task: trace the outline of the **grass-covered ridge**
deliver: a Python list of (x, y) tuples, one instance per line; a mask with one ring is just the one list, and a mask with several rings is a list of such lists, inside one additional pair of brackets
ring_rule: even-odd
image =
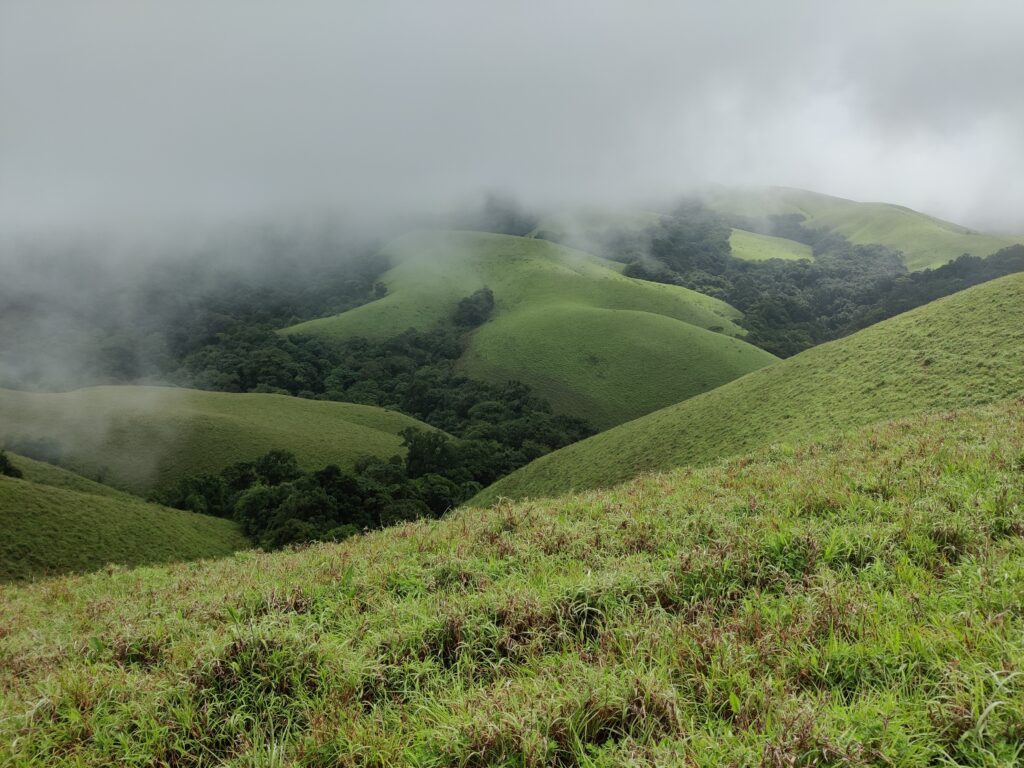
[(813, 261), (813, 249), (808, 245), (784, 238), (750, 232), (745, 230), (733, 228), (729, 240), (732, 255), (738, 258), (751, 261), (761, 261), (771, 259), (796, 260), (804, 259)]
[(1024, 304), (1024, 275), (1012, 275), (958, 293), (885, 321), (849, 337), (814, 348), (700, 396), (646, 416), (537, 459), (486, 489), (476, 500), (488, 503), (502, 496), (517, 497), (560, 494), (567, 490), (612, 485), (642, 472), (708, 462), (757, 449), (771, 443), (805, 439), (833, 431), (928, 410), (962, 407), (999, 401), (1024, 392), (1024, 327), (1021, 323), (1021, 308)]
[(225, 560), (67, 578), (0, 591), (1, 745), (13, 765), (127, 765), (429, 766), (1014, 765), (1024, 757), (1024, 472), (1024, 410), (1020, 402), (997, 408), (913, 418), (834, 439), (704, 468), (641, 478), (619, 488), (549, 501), (460, 510), (444, 521), (417, 523), (334, 545), (276, 554), (245, 553)]
[(774, 357), (740, 340), (739, 312), (720, 301), (676, 286), (655, 284), (622, 276), (622, 265), (543, 240), (474, 232), (407, 235), (387, 249), (394, 266), (383, 278), (389, 293), (382, 298), (342, 314), (295, 325), (286, 331), (342, 338), (357, 336), (384, 338), (411, 328), (425, 329), (449, 321), (459, 301), (483, 287), (493, 290), (495, 301), (493, 316), (474, 332), (460, 365), (468, 376), (499, 383), (518, 378), (551, 403), (558, 412), (587, 419), (597, 427), (608, 427), (712, 388), (773, 361)]
[(1024, 242), (1024, 236), (1017, 237), (985, 234), (901, 206), (885, 203), (864, 203), (805, 190), (777, 187), (758, 188), (724, 188), (708, 193), (707, 199), (712, 208), (724, 213), (757, 218), (775, 215), (799, 214), (805, 217), (805, 225), (813, 229), (824, 228), (841, 234), (856, 244), (879, 244), (903, 252), (905, 265), (912, 270), (938, 267), (966, 253), (982, 258), (1010, 245)]
[(94, 570), (109, 564), (135, 565), (224, 556), (251, 545), (237, 526), (230, 521), (159, 506), (56, 469), (46, 470), (17, 456), (14, 462), (25, 474), (24, 480), (0, 476), (0, 526), (4, 533), (0, 541), (0, 581), (36, 578), (62, 573)]
[(131, 495), (114, 487), (96, 482), (63, 468), (52, 464), (5, 452), (11, 463), (21, 474), (23, 479), (36, 484), (95, 495), (113, 497), (131, 497)]
[(15, 449), (32, 444), (38, 451), (54, 453), (59, 463), (81, 474), (141, 494), (155, 487), (163, 487), (185, 476), (216, 471), (236, 462), (252, 459), (279, 447), (294, 452), (304, 468), (315, 469), (331, 463), (347, 468), (361, 455), (371, 454), (386, 458), (402, 452), (400, 431), (408, 427), (431, 428), (404, 414), (364, 405), (310, 400), (271, 394), (236, 394), (165, 387), (107, 386), (53, 394), (0, 390), (0, 440)]

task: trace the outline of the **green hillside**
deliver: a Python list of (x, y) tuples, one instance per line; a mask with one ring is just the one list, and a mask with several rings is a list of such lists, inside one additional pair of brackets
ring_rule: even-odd
[(886, 321), (844, 339), (816, 347), (780, 363), (755, 372), (711, 392), (651, 414), (544, 456), (497, 482), (474, 500), (485, 504), (502, 496), (515, 497), (554, 495), (573, 489), (606, 486), (631, 478), (641, 471), (663, 470), (682, 465), (704, 463), (779, 442), (794, 440), (918, 412), (993, 402), (1024, 393), (1024, 326), (1021, 322), (1021, 308), (1024, 304), (1024, 275), (1014, 275), (969, 289)]
[(763, 454), (709, 468), (649, 476), (615, 489), (536, 503), (506, 504), (284, 554), (246, 553), (222, 560), (67, 578), (0, 590), (0, 762), (13, 765), (68, 766), (465, 766), (903, 766), (1012, 766), (1024, 759), (1024, 539), (1024, 408), (1014, 405), (877, 426), (830, 442)]
[(744, 260), (757, 261), (772, 259), (795, 260), (804, 259), (813, 260), (813, 252), (811, 246), (784, 238), (765, 235), (734, 228), (731, 233), (729, 243), (733, 256)]
[(10, 453), (6, 453), (13, 465), (22, 473), (23, 479), (37, 484), (95, 495), (122, 498), (138, 498), (108, 485), (102, 484), (55, 465)]
[(285, 331), (343, 338), (355, 336), (388, 337), (410, 328), (426, 329), (450, 319), (459, 300), (486, 286), (494, 292), (496, 303), (493, 317), (474, 333), (460, 365), (468, 376), (499, 383), (516, 377), (550, 399), (560, 412), (587, 419), (602, 429), (707, 390), (774, 361), (774, 357), (739, 340), (738, 312), (722, 302), (686, 289), (628, 278), (620, 274), (622, 265), (542, 240), (482, 233), (458, 232), (405, 236), (387, 250), (394, 266), (383, 278), (389, 293), (380, 299), (337, 316), (301, 323)]
[[(137, 565), (223, 556), (251, 546), (236, 525), (230, 521), (158, 506), (83, 479), (79, 483), (68, 473), (44, 471), (44, 478), (64, 485), (45, 484), (27, 479), (40, 474), (33, 468), (25, 472), (26, 480), (0, 476), (0, 526), (4, 534), (0, 542), (0, 581), (36, 578), (60, 573), (96, 570), (108, 564)], [(27, 462), (16, 458), (15, 464), (22, 468)]]
[(301, 399), (282, 395), (221, 393), (165, 387), (110, 386), (53, 394), (0, 390), (0, 440), (21, 453), (51, 454), (56, 462), (80, 474), (138, 493), (165, 486), (183, 476), (217, 471), (230, 464), (255, 458), (270, 450), (282, 448), (295, 452), (304, 468), (312, 469), (333, 463), (348, 467), (359, 455), (370, 454), (386, 457), (402, 452), (400, 431), (409, 426), (431, 429), (411, 417), (371, 406)]
[(706, 193), (709, 205), (720, 212), (757, 218), (774, 215), (799, 213), (805, 217), (805, 224), (812, 228), (824, 228), (837, 232), (856, 244), (880, 244), (903, 252), (905, 265), (912, 270), (937, 267), (966, 253), (984, 257), (1012, 244), (1024, 242), (1024, 238), (979, 233), (962, 226), (941, 220), (904, 207), (885, 203), (864, 203), (803, 190), (778, 187), (717, 189)]

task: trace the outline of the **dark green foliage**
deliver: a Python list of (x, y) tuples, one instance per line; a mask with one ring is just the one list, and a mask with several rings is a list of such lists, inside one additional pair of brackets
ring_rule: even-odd
[(276, 449), (254, 461), (232, 465), (218, 475), (203, 475), (186, 478), (154, 498), (165, 505), (234, 519), (251, 539), (267, 549), (315, 540), (338, 540), (367, 529), (372, 529), (425, 517), (437, 517), (478, 493), (484, 484), (497, 478), (492, 457), (503, 452), (497, 443), (481, 450), (476, 441), (455, 441), (443, 433), (411, 429), (402, 434), (410, 455), (404, 462), (398, 455), (388, 460), (368, 456), (358, 461), (351, 474), (332, 464), (316, 472), (302, 473), (293, 454)]
[(282, 337), (269, 331), (240, 330), (238, 335), (225, 334), (219, 341), (186, 358), (181, 373), (182, 382), (217, 389), (227, 386), (233, 391), (259, 391), (269, 386), (294, 395), (379, 406), (400, 411), (466, 440), (483, 441), (477, 449), (495, 450), (490, 474), (503, 474), (545, 453), (588, 436), (593, 430), (581, 420), (554, 414), (548, 402), (532, 395), (528, 387), (518, 382), (495, 385), (466, 378), (456, 371), (456, 362), (464, 350), (464, 337), (453, 328), (442, 327), (426, 332), (410, 330), (391, 339), (377, 342), (359, 338), (334, 343), (303, 336)]
[(470, 328), (479, 326), (488, 320), (493, 310), (495, 301), (493, 291), (485, 287), (473, 293), (459, 302), (454, 317), (454, 321), (456, 325)]
[[(553, 414), (550, 405), (517, 381), (498, 386), (468, 379), (456, 373), (455, 364), (464, 349), (464, 338), (455, 328), (441, 327), (429, 332), (409, 331), (387, 341), (352, 340), (330, 343), (302, 336), (282, 337), (271, 332), (242, 328), (184, 359), (184, 378), (216, 389), (223, 385), (261, 390), (271, 387), (302, 396), (381, 406), (413, 415), (450, 434), (413, 429), (403, 431), (406, 459), (394, 457), (389, 461), (367, 457), (357, 463), (351, 476), (329, 466), (317, 480), (340, 507), (312, 495), (291, 454), (277, 451), (254, 462), (232, 465), (217, 478), (188, 478), (160, 498), (163, 504), (236, 518), (248, 535), (268, 547), (304, 540), (336, 537), (338, 527), (372, 528), (426, 514), (439, 515), (515, 469), (555, 449), (587, 437), (593, 431), (581, 420)], [(493, 307), (493, 293), (485, 288), (461, 302), (454, 319), (465, 326), (484, 321)], [(298, 494), (286, 499), (268, 489), (289, 482)]]
[(23, 475), (21, 470), (14, 466), (4, 450), (0, 450), (0, 475), (2, 475), (17, 478), (21, 478)]
[(455, 463), (455, 450), (447, 436), (440, 432), (428, 432), (411, 428), (402, 431), (403, 443), (407, 447), (406, 470), (409, 476), (415, 478), (433, 472), (442, 472)]

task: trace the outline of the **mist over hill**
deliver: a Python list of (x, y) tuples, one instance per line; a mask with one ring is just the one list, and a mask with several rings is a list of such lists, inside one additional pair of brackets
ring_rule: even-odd
[(81, 768), (401, 768), (661, 768), (875, 766), (999, 768), (1024, 764), (1024, 98), (1020, 98), (1024, 6), (999, 0), (678, 3), (572, 0), (555, 4), (393, 0), (378, 3), (112, 0), (0, 0), (0, 765)]

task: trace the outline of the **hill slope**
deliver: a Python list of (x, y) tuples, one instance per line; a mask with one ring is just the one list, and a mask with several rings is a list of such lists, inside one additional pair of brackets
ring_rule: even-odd
[[(16, 451), (54, 453), (58, 463), (79, 473), (140, 494), (186, 475), (217, 471), (232, 463), (252, 459), (268, 451), (281, 448), (295, 452), (304, 468), (317, 468), (332, 463), (348, 467), (359, 455), (370, 454), (386, 457), (403, 452), (398, 432), (409, 426), (432, 428), (403, 414), (371, 406), (310, 400), (272, 394), (236, 394), (161, 387), (118, 386), (89, 388), (68, 393), (44, 394), (0, 389), (0, 439)], [(36, 451), (25, 451), (29, 444), (36, 443)]]
[(475, 331), (460, 365), (468, 376), (499, 383), (515, 377), (551, 401), (558, 412), (586, 418), (597, 427), (610, 426), (709, 389), (774, 361), (774, 357), (734, 337), (744, 333), (735, 322), (741, 315), (725, 303), (689, 290), (623, 277), (620, 264), (542, 240), (472, 232), (417, 234), (400, 239), (387, 250), (395, 266), (382, 278), (390, 290), (385, 297), (342, 314), (296, 325), (284, 331), (341, 338), (360, 336), (383, 338), (410, 328), (426, 329), (450, 319), (459, 300), (486, 286), (493, 291), (496, 303), (492, 318)]
[[(252, 546), (232, 521), (157, 506), (81, 478), (81, 483), (60, 477), (60, 470), (43, 473), (48, 480), (66, 482), (66, 487), (0, 476), (0, 528), (4, 532), (0, 544), (0, 581), (35, 578), (61, 573), (95, 570), (109, 564), (138, 565), (223, 556)], [(39, 474), (29, 469), (26, 478)], [(98, 493), (80, 489), (94, 487)], [(15, 460), (19, 467), (27, 462)]]
[(813, 249), (808, 245), (784, 238), (765, 235), (734, 228), (731, 233), (729, 241), (732, 255), (738, 258), (751, 261), (761, 261), (771, 259), (796, 260), (804, 259), (813, 260)]
[(96, 482), (61, 467), (14, 454), (6, 453), (13, 465), (22, 472), (23, 479), (36, 484), (101, 496), (139, 498), (111, 486)]
[(779, 187), (718, 189), (707, 193), (707, 203), (720, 212), (756, 218), (774, 215), (798, 213), (804, 216), (806, 227), (830, 229), (843, 235), (856, 244), (880, 244), (903, 252), (905, 265), (912, 270), (937, 267), (966, 253), (981, 257), (985, 257), (1009, 245), (1024, 242), (1024, 238), (979, 233), (962, 226), (941, 220), (901, 206), (883, 203), (863, 203), (804, 190)]
[(1013, 406), (878, 426), (833, 443), (642, 479), (616, 489), (543, 502), (457, 512), (444, 521), (417, 523), (332, 545), (278, 554), (247, 553), (219, 561), (63, 579), (0, 591), (0, 687), (0, 762), (54, 766), (160, 765), (403, 766), (607, 766), (1016, 765), (1024, 755), (1024, 592), (1024, 473), (1024, 408)]
[(771, 443), (794, 440), (918, 412), (993, 402), (1024, 393), (1024, 326), (1021, 322), (1021, 308), (1024, 304), (1024, 275), (1014, 275), (969, 289), (886, 321), (844, 339), (812, 349), (695, 398), (654, 413), (546, 455), (497, 482), (473, 500), (485, 504), (502, 496), (517, 497), (559, 494), (572, 489), (607, 486), (643, 472), (707, 462), (753, 450)]

